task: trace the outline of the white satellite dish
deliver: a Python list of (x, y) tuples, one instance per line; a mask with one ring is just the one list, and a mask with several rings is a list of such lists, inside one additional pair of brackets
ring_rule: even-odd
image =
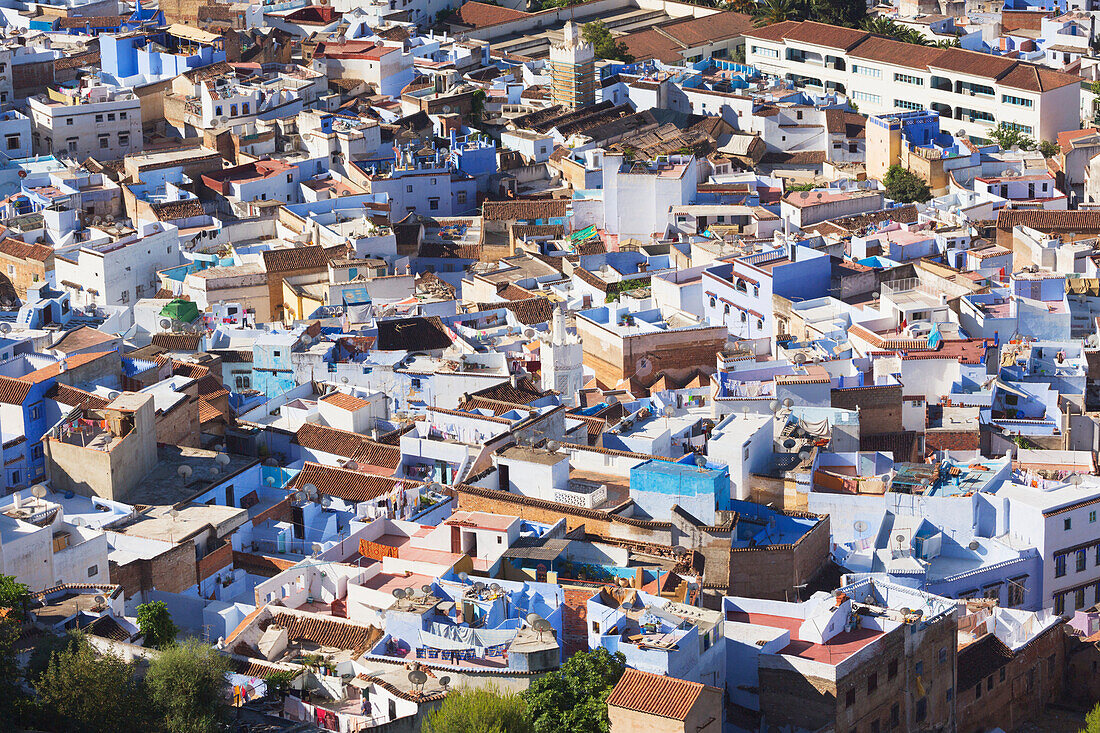
[(186, 480), (193, 474), (193, 470), (190, 466), (186, 465), (180, 465), (177, 469), (177, 474), (182, 478)]
[(862, 533), (868, 530), (868, 525), (866, 521), (862, 520), (858, 520), (853, 523), (853, 529), (858, 533)]
[(164, 319), (160, 319), (159, 324), (161, 328), (166, 330), (171, 329), (173, 325), (173, 320), (166, 318), (162, 318)]
[(0, 322), (0, 332), (5, 334), (10, 333), (12, 329), (10, 324), (5, 322)]

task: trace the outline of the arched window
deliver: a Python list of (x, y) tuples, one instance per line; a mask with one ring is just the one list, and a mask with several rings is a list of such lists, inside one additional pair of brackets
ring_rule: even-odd
[(743, 322), (747, 322), (747, 315), (745, 312), (741, 312), (741, 321)]

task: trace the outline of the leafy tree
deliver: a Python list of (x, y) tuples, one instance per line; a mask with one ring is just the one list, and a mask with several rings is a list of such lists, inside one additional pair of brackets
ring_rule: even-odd
[(887, 197), (902, 203), (925, 202), (931, 198), (931, 193), (927, 183), (918, 176), (896, 164), (889, 168), (883, 181)]
[(802, 5), (792, 0), (765, 0), (756, 7), (754, 25), (759, 27), (790, 20), (801, 20), (804, 14), (804, 9)]
[(487, 97), (486, 92), (481, 89), (476, 89), (471, 96), (471, 117), (474, 119), (481, 119), (485, 110), (485, 104)]
[(891, 19), (883, 16), (866, 17), (861, 23), (861, 27), (868, 32), (884, 36), (908, 43), (925, 46), (930, 45), (930, 41), (917, 30), (898, 23)]
[(1008, 150), (1015, 146), (1023, 150), (1030, 150), (1036, 148), (1036, 143), (1034, 139), (1019, 130), (1002, 122), (989, 133), (989, 138), (996, 143), (1004, 150)]
[(592, 45), (597, 56), (609, 60), (617, 60), (627, 63), (634, 61), (633, 56), (628, 52), (626, 44), (621, 41), (616, 41), (604, 23), (600, 19), (585, 24), (582, 28), (582, 37), (585, 42)]
[(148, 728), (142, 722), (142, 713), (149, 710), (140, 685), (135, 679), (133, 665), (113, 655), (97, 653), (85, 637), (81, 636), (67, 648), (53, 655), (46, 669), (35, 682), (38, 699), (56, 722), (52, 729), (109, 733), (116, 731), (120, 733)]
[(171, 733), (213, 733), (217, 731), (227, 708), (226, 694), (227, 682), (225, 675), (230, 669), (229, 660), (211, 647), (193, 639), (168, 647), (151, 662), (145, 680), (149, 695), (162, 718), (164, 728)]
[(1086, 716), (1085, 721), (1086, 723), (1085, 728), (1080, 731), (1080, 733), (1100, 733), (1100, 702), (1092, 708), (1092, 709)]
[(264, 678), (266, 689), (266, 696), (273, 699), (282, 699), (290, 689), (290, 686), (299, 675), (299, 673), (291, 670), (279, 670), (270, 674)]
[(168, 611), (166, 603), (162, 601), (154, 601), (147, 603), (137, 606), (137, 624), (145, 639), (145, 646), (161, 649), (175, 643), (178, 628), (174, 624)]
[(859, 26), (866, 18), (867, 3), (862, 0), (808, 0), (808, 19), (823, 23), (854, 28)]
[(430, 713), (422, 724), (422, 733), (525, 733), (531, 730), (531, 721), (527, 704), (522, 696), (514, 693), (503, 693), (494, 687), (481, 688), (466, 688), (450, 692), (446, 697), (441, 707)]
[(602, 647), (590, 652), (577, 652), (558, 670), (535, 680), (524, 694), (533, 721), (532, 730), (536, 733), (560, 733), (567, 731), (579, 733), (604, 732), (610, 729), (605, 698), (625, 671), (625, 656), (620, 652), (612, 654)]
[(1045, 158), (1051, 158), (1057, 156), (1060, 152), (1060, 148), (1056, 142), (1048, 140), (1043, 140), (1038, 143), (1038, 148)]
[(725, 0), (720, 6), (723, 10), (741, 13), (751, 15), (756, 12), (756, 4), (755, 0)]
[(30, 600), (29, 588), (24, 584), (17, 581), (15, 577), (0, 574), (0, 609), (11, 609), (8, 613), (17, 621), (21, 621), (25, 616)]

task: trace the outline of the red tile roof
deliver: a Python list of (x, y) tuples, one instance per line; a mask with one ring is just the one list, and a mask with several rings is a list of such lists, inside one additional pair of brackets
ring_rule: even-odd
[(451, 16), (447, 18), (447, 22), (455, 22), (475, 28), (479, 28), (528, 17), (530, 14), (525, 12), (492, 4), (484, 3), (473, 0), (465, 3)]
[(680, 721), (685, 720), (707, 686), (699, 683), (653, 674), (628, 667), (607, 698), (607, 705)]
[[(60, 361), (20, 377), (21, 381), (36, 383), (42, 382), (57, 376), (61, 372)], [(113, 349), (112, 351), (78, 354), (66, 357), (67, 369), (72, 369), (80, 367), (99, 359), (116, 353)]]
[(324, 248), (319, 245), (308, 245), (301, 247), (280, 248), (264, 251), (263, 257), (266, 272), (275, 273), (309, 269), (320, 270), (326, 269), (330, 258), (326, 255)]
[(376, 628), (333, 619), (310, 616), (302, 616), (285, 613), (279, 613), (272, 617), (270, 624), (286, 629), (290, 640), (307, 640), (319, 645), (354, 651), (354, 657), (360, 656), (378, 642), (382, 635), (382, 631)]
[(156, 346), (163, 348), (170, 351), (185, 351), (192, 352), (197, 351), (201, 342), (201, 334), (169, 333), (157, 333), (152, 336), (151, 343)]
[(322, 398), (322, 401), (339, 408), (348, 411), (355, 411), (370, 406), (370, 402), (346, 393), (340, 392), (334, 392)]
[(549, 199), (504, 201), (487, 201), (483, 203), (482, 213), (484, 221), (516, 221), (538, 219), (560, 218), (566, 216), (569, 200), (562, 198)]
[(0, 241), (0, 253), (20, 259), (31, 259), (44, 262), (54, 255), (53, 248), (39, 244), (30, 244), (14, 238), (8, 237)]
[(1036, 229), (1045, 233), (1058, 232), (1089, 233), (1100, 233), (1100, 210), (1047, 210), (1009, 209), (999, 210), (997, 220), (997, 229), (1011, 231), (1017, 224)]
[(108, 400), (86, 391), (67, 385), (56, 383), (45, 393), (45, 397), (56, 401), (66, 406), (96, 409), (103, 409), (109, 404)]
[(358, 462), (392, 470), (396, 469), (401, 459), (401, 452), (398, 447), (377, 442), (359, 434), (330, 427), (305, 422), (298, 430), (295, 439), (298, 444), (308, 449), (320, 451), (354, 460)]
[(29, 382), (4, 376), (0, 376), (0, 403), (12, 405), (22, 405), (33, 385)]
[(528, 405), (538, 399), (550, 393), (541, 390), (529, 376), (523, 376), (518, 379), (515, 387), (508, 381), (475, 392), (472, 396), (482, 397), (487, 399), (524, 405)]
[(304, 467), (291, 484), (291, 489), (296, 490), (311, 484), (316, 487), (320, 493), (354, 503), (373, 500), (393, 489), (400, 482), (407, 488), (422, 485), (422, 483), (414, 480), (400, 480), (382, 476), (326, 466), (307, 461)]

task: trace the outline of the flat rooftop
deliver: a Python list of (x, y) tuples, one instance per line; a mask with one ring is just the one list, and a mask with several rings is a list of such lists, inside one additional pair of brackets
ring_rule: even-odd
[[(223, 467), (216, 463), (217, 452), (188, 447), (160, 445), (158, 449), (158, 462), (155, 467), (125, 498), (128, 503), (158, 506), (171, 505), (187, 500), (241, 470), (258, 462), (256, 458), (229, 453), (230, 462)], [(181, 465), (189, 466), (192, 472), (189, 478), (183, 479), (178, 472)], [(218, 469), (217, 474), (210, 472), (214, 468)]]
[(738, 611), (727, 611), (726, 620), (733, 622), (773, 628), (790, 632), (790, 643), (777, 653), (781, 655), (790, 656), (835, 665), (839, 664), (883, 635), (881, 631), (863, 628), (839, 633), (823, 644), (801, 640), (798, 636), (799, 629), (804, 622), (804, 619)]

